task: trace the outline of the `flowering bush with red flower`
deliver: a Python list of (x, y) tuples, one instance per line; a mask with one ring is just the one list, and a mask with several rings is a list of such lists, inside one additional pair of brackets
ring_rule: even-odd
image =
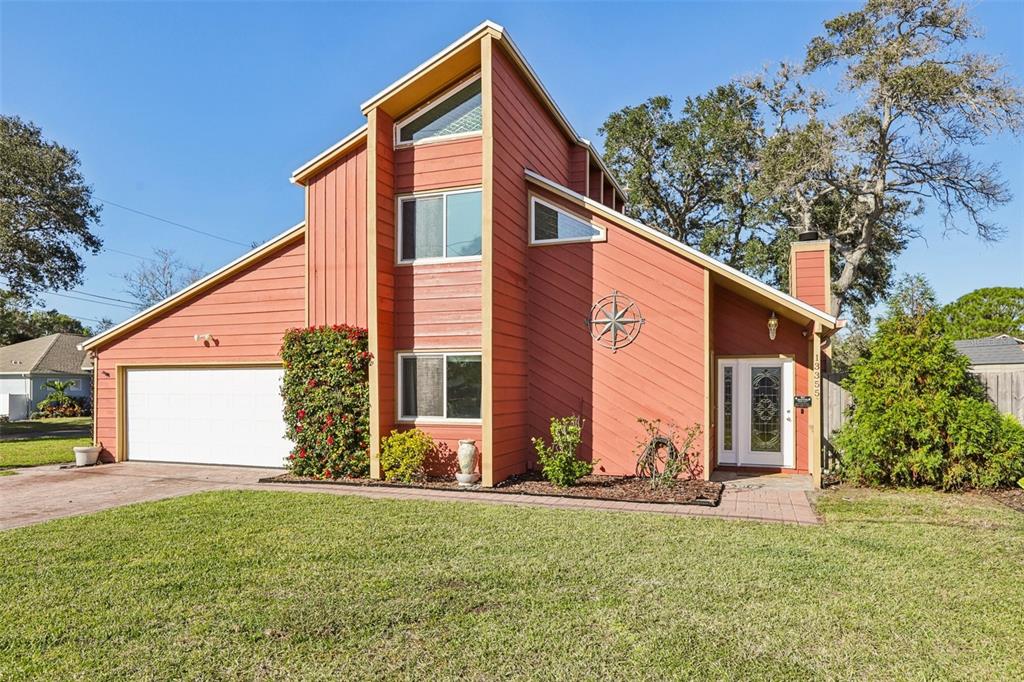
[(369, 398), (368, 369), (373, 356), (367, 351), (367, 329), (344, 325), (291, 329), (286, 332), (280, 353), (285, 369), (282, 387), (288, 438), (296, 444), (288, 459), (289, 470), (296, 475), (328, 479), (343, 477), (366, 477), (369, 471)]

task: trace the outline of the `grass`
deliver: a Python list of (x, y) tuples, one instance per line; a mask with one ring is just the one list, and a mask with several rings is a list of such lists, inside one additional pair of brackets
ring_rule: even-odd
[(826, 493), (819, 506), (827, 525), (807, 527), (611, 513), (531, 509), (480, 504), (369, 500), (355, 497), (270, 491), (215, 492), (132, 506), (0, 533), (0, 678), (133, 679), (623, 678), (788, 679), (829, 678), (882, 679), (1022, 679), (1024, 667), (1024, 516), (980, 496), (841, 490)]
[(90, 437), (81, 437), (77, 438), (49, 438), (26, 440), (0, 441), (0, 471), (13, 468), (73, 462), (75, 458), (71, 447), (91, 445), (92, 441)]
[(45, 419), (16, 421), (0, 425), (0, 431), (6, 436), (19, 435), (23, 434), (27, 436), (38, 437), (46, 437), (54, 432), (66, 431), (71, 428), (92, 428), (92, 417), (59, 417)]

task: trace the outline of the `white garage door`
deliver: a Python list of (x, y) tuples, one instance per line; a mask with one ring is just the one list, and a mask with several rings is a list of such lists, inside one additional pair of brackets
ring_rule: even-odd
[(128, 460), (137, 460), (274, 467), (281, 467), (292, 446), (285, 434), (280, 386), (283, 370), (279, 368), (248, 367), (240, 368), (165, 369), (130, 369), (126, 375)]

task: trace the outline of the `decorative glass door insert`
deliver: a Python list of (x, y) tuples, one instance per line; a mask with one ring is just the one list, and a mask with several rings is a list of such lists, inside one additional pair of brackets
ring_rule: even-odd
[(751, 370), (750, 389), (750, 450), (766, 452), (782, 452), (782, 368), (778, 366), (752, 366)]

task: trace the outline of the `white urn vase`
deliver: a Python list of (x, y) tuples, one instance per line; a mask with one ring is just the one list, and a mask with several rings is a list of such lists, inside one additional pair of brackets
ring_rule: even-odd
[(460, 472), (456, 474), (456, 478), (460, 486), (467, 486), (475, 484), (480, 479), (480, 475), (476, 471), (478, 457), (479, 453), (474, 440), (469, 439), (459, 441), (458, 456)]

